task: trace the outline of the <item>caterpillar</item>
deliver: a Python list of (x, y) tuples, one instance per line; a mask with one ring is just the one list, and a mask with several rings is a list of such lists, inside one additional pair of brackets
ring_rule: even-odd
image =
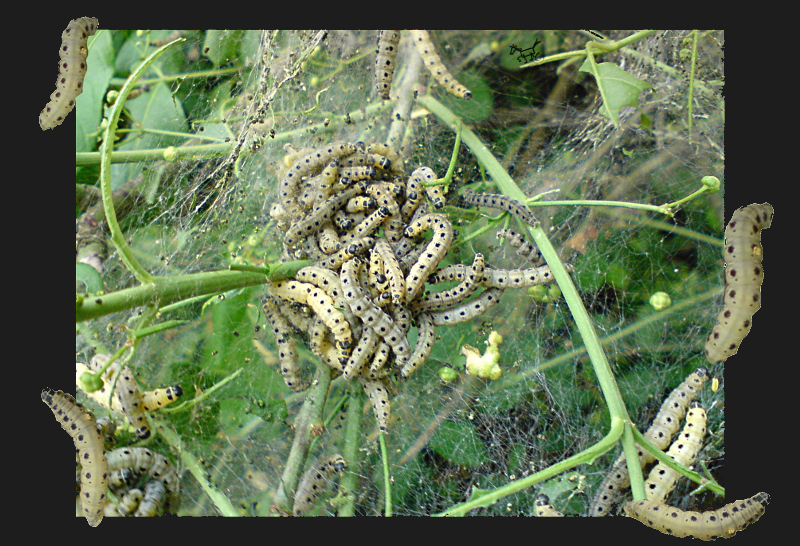
[(40, 114), (39, 121), (42, 130), (52, 129), (61, 124), (74, 107), (76, 99), (83, 92), (83, 84), (87, 66), (86, 59), (88, 54), (87, 41), (89, 36), (93, 35), (97, 31), (99, 23), (95, 18), (84, 17), (70, 21), (62, 35), (62, 42), (59, 52), (59, 73), (56, 83), (56, 90), (50, 95), (50, 100)]
[(147, 483), (154, 481), (161, 482), (166, 492), (166, 499), (163, 504), (164, 511), (174, 511), (178, 507), (180, 500), (180, 486), (178, 472), (166, 457), (147, 448), (139, 447), (127, 447), (116, 449), (107, 453), (109, 483), (114, 490), (124, 490), (132, 488), (141, 483), (145, 484), (145, 495), (147, 491)]
[(72, 438), (76, 448), (81, 466), (81, 487), (80, 496), (83, 513), (90, 525), (96, 527), (102, 521), (105, 505), (107, 501), (109, 467), (104, 451), (104, 443), (93, 416), (69, 394), (44, 388), (41, 393), (42, 400), (48, 405), (63, 428)]
[(375, 88), (378, 95), (384, 100), (388, 100), (394, 73), (398, 46), (400, 38), (400, 30), (379, 30), (376, 53), (375, 72)]
[(472, 98), (470, 90), (458, 82), (444, 65), (436, 51), (431, 41), (429, 34), (426, 30), (410, 30), (411, 35), (425, 66), (437, 82), (444, 87), (447, 91), (456, 96), (463, 99), (468, 100)]
[[(702, 446), (707, 424), (707, 414), (697, 400), (694, 400), (686, 417), (686, 423), (680, 435), (671, 445), (666, 454), (679, 464), (688, 468), (694, 461)], [(648, 500), (658, 502), (663, 502), (668, 494), (673, 490), (680, 476), (677, 472), (660, 461), (650, 472), (648, 478), (645, 482), (645, 488)]]
[(370, 214), (354, 228), (341, 238), (343, 244), (347, 244), (351, 241), (371, 235), (376, 232), (385, 219), (389, 216), (389, 211), (388, 207), (382, 206)]
[(762, 265), (763, 251), (760, 241), (760, 231), (770, 227), (774, 211), (769, 203), (749, 205), (735, 210), (725, 230), (725, 246), (723, 254), (725, 265), (725, 284), (724, 307), (717, 317), (717, 323), (713, 328), (706, 341), (704, 354), (710, 363), (723, 362), (736, 353), (740, 344), (750, 331), (752, 318), (761, 307), (761, 286), (763, 282), (763, 272)]
[[(153, 412), (174, 402), (183, 394), (180, 384), (168, 387), (155, 389), (148, 391), (142, 392), (142, 407), (145, 412)], [(116, 373), (116, 367), (113, 366), (103, 375), (104, 385), (102, 389), (86, 394), (91, 398), (104, 407), (118, 413), (122, 413), (122, 404), (118, 394), (111, 398), (111, 403), (109, 406), (109, 394), (110, 386)], [(82, 363), (76, 363), (76, 386), (81, 387), (80, 378), (84, 372), (92, 373), (90, 369)]]
[(467, 271), (464, 280), (452, 289), (427, 295), (420, 299), (416, 300), (413, 305), (415, 310), (440, 310), (453, 307), (462, 303), (480, 287), (485, 266), (485, 261), (484, 256), (480, 253), (476, 253), (472, 265)]
[(453, 227), (445, 215), (432, 213), (425, 215), (413, 222), (405, 229), (404, 236), (412, 239), (427, 229), (433, 229), (433, 237), (418, 260), (411, 268), (406, 278), (406, 303), (414, 300), (423, 288), (426, 280), (430, 274), (439, 264), (451, 247), (454, 237)]
[[(663, 403), (652, 424), (644, 434), (647, 439), (661, 450), (665, 449), (670, 441), (677, 431), (680, 423), (689, 405), (697, 396), (708, 378), (708, 370), (704, 367), (699, 367), (690, 374), (679, 386), (674, 389)], [(623, 453), (617, 459), (609, 472), (600, 485), (596, 494), (589, 506), (589, 515), (593, 517), (602, 517), (607, 514), (619, 491), (627, 487), (630, 483), (626, 460)], [(655, 459), (650, 453), (638, 448), (638, 454), (641, 466), (651, 462)]]
[(389, 393), (387, 388), (381, 381), (360, 377), (359, 379), (373, 407), (374, 413), (379, 426), (379, 430), (384, 434), (388, 432), (388, 423), (390, 412), (390, 406)]
[(284, 243), (287, 248), (295, 248), (300, 241), (317, 232), (326, 224), (331, 220), (333, 212), (338, 209), (352, 197), (362, 189), (356, 186), (337, 194), (315, 207), (313, 211), (291, 226), (284, 236)]
[(663, 533), (678, 537), (691, 537), (706, 541), (721, 538), (728, 538), (760, 519), (769, 501), (769, 494), (762, 492), (747, 499), (735, 501), (716, 510), (704, 512), (685, 511), (660, 503), (649, 500), (630, 501), (623, 506), (626, 515)]
[[(121, 366), (120, 362), (116, 361), (104, 372), (104, 387), (99, 392), (98, 396), (93, 396), (103, 407), (108, 407), (109, 396), (111, 400), (111, 409), (124, 415), (140, 439), (147, 439), (150, 435), (150, 428), (145, 415), (146, 410), (143, 403), (143, 396), (129, 366)], [(90, 361), (89, 368), (95, 372), (102, 368), (112, 356), (108, 354), (97, 354)], [(111, 388), (114, 388), (114, 396), (110, 397)]]
[(468, 204), (475, 206), (481, 206), (505, 211), (515, 216), (524, 222), (532, 226), (537, 226), (538, 222), (533, 214), (527, 206), (520, 202), (507, 196), (500, 194), (494, 194), (478, 193), (466, 188), (461, 195), (461, 199)]
[(352, 345), (352, 335), (349, 323), (341, 312), (335, 307), (332, 299), (322, 289), (309, 283), (293, 281), (280, 281), (273, 284), (270, 288), (271, 294), (294, 302), (308, 305), (333, 333), (341, 348), (346, 349)]
[(503, 290), (496, 288), (488, 288), (475, 298), (465, 303), (455, 307), (441, 311), (431, 313), (433, 324), (437, 326), (444, 325), (452, 325), (462, 323), (482, 314), (488, 309), (498, 303)]
[(365, 252), (374, 246), (376, 240), (371, 237), (365, 237), (359, 240), (355, 240), (335, 253), (318, 261), (314, 265), (328, 269), (335, 270), (341, 267), (343, 263), (352, 258)]
[(346, 460), (340, 454), (336, 454), (316, 463), (307, 470), (300, 479), (294, 498), (293, 515), (297, 517), (301, 516), (308, 512), (313, 506), (320, 493), (324, 490), (333, 476), (346, 470), (347, 466)]
[(400, 372), (401, 376), (407, 378), (426, 361), (432, 350), (433, 344), (435, 340), (435, 327), (432, 318), (429, 313), (423, 312), (417, 315), (418, 327), (418, 331), (416, 343), (413, 351), (407, 363), (401, 367)]
[(404, 365), (411, 351), (406, 337), (395, 323), (392, 318), (375, 306), (361, 287), (359, 280), (359, 271), (363, 263), (359, 258), (354, 257), (342, 266), (341, 275), (341, 280), (344, 291), (344, 298), (353, 313), (361, 319), (367, 326), (371, 328), (390, 345), (396, 356), (398, 365)]
[(379, 342), (379, 335), (371, 328), (364, 328), (360, 338), (353, 350), (346, 364), (342, 373), (346, 380), (350, 381), (359, 375), (368, 358), (373, 355)]
[(543, 266), (545, 262), (539, 249), (530, 243), (521, 235), (509, 229), (501, 229), (496, 234), (497, 238), (505, 238), (510, 245), (515, 249), (517, 253), (535, 266)]
[(144, 495), (141, 489), (131, 489), (122, 495), (121, 495), (117, 504), (107, 503), (104, 509), (104, 515), (107, 517), (124, 517), (135, 513), (141, 504)]
[(375, 245), (375, 251), (382, 258), (384, 273), (389, 284), (389, 290), (393, 303), (398, 305), (404, 300), (405, 292), (405, 280), (399, 263), (394, 252), (387, 241), (383, 239), (377, 239)]
[(535, 505), (536, 517), (564, 517), (564, 514), (553, 507), (548, 496), (545, 494), (539, 494), (536, 499)]
[(302, 379), (298, 359), (298, 354), (295, 347), (296, 341), (291, 335), (287, 319), (279, 312), (277, 303), (273, 297), (267, 296), (262, 300), (262, 309), (265, 316), (272, 329), (277, 344), (280, 370), (281, 375), (287, 387), (294, 391), (303, 391), (311, 385)]

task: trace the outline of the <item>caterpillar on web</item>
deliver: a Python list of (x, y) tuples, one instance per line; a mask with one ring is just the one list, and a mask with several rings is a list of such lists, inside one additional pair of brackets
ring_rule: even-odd
[[(702, 447), (707, 425), (707, 414), (699, 402), (695, 400), (691, 403), (691, 407), (686, 417), (686, 423), (682, 431), (666, 453), (670, 457), (676, 462), (684, 467), (688, 467), (693, 464), (698, 453)], [(676, 471), (660, 462), (650, 471), (648, 478), (645, 482), (645, 488), (648, 499), (657, 502), (663, 502), (668, 494), (673, 490), (680, 476)]]
[[(183, 393), (181, 385), (175, 385), (142, 392), (142, 407), (144, 412), (152, 412), (175, 402)], [(111, 398), (111, 402), (109, 406), (109, 393), (119, 366), (112, 365), (103, 375), (103, 389), (86, 394), (91, 398), (104, 407), (118, 413), (123, 413), (123, 406), (118, 393)], [(89, 367), (81, 363), (76, 362), (76, 386), (81, 387), (80, 377), (86, 372), (92, 373)], [(95, 355), (95, 360), (99, 356), (107, 357), (111, 355)]]
[(306, 389), (311, 385), (302, 379), (297, 351), (295, 347), (297, 341), (292, 337), (287, 319), (279, 312), (277, 303), (273, 297), (267, 295), (262, 301), (262, 309), (265, 316), (272, 329), (277, 344), (280, 370), (282, 376), (286, 385), (294, 391), (301, 391)]
[(515, 249), (517, 253), (535, 266), (541, 266), (546, 263), (541, 253), (537, 247), (527, 241), (521, 234), (517, 233), (510, 229), (501, 229), (496, 233), (497, 239), (505, 238), (510, 245)]
[(482, 314), (488, 309), (498, 303), (503, 292), (503, 289), (493, 288), (487, 288), (477, 297), (467, 302), (455, 307), (441, 311), (431, 313), (433, 324), (437, 326), (444, 325), (453, 325), (468, 321)]
[(425, 30), (411, 30), (410, 32), (413, 40), (423, 60), (425, 66), (437, 82), (445, 88), (450, 93), (460, 98), (467, 100), (472, 98), (471, 91), (456, 80), (446, 67), (437, 53), (430, 38), (429, 33)]
[(433, 237), (412, 267), (406, 277), (406, 302), (412, 302), (422, 290), (429, 275), (439, 264), (451, 247), (454, 237), (454, 230), (447, 217), (441, 214), (432, 213), (425, 215), (408, 225), (403, 235), (408, 238), (413, 238), (429, 229), (433, 229)]
[[(694, 371), (677, 387), (670, 394), (662, 404), (652, 424), (643, 435), (658, 448), (664, 450), (677, 431), (681, 420), (684, 416), (689, 405), (697, 396), (708, 378), (708, 370), (702, 366)], [(607, 514), (620, 491), (630, 485), (629, 475), (626, 460), (623, 452), (617, 459), (599, 487), (595, 496), (589, 505), (589, 516), (596, 517), (602, 517)], [(640, 465), (645, 465), (655, 460), (651, 454), (638, 447), (638, 453)]]
[(481, 206), (505, 211), (515, 216), (524, 222), (532, 226), (537, 226), (538, 222), (533, 214), (527, 206), (520, 202), (505, 195), (499, 194), (494, 194), (478, 193), (466, 187), (460, 197), (465, 203), (475, 206)]
[(388, 100), (394, 73), (397, 55), (397, 49), (400, 38), (400, 30), (379, 30), (376, 54), (375, 69), (375, 88), (377, 93), (382, 99)]
[(116, 449), (107, 453), (109, 484), (114, 490), (127, 490), (142, 484), (145, 488), (145, 496), (147, 496), (147, 484), (154, 481), (160, 482), (165, 489), (166, 497), (162, 506), (165, 511), (175, 511), (180, 503), (180, 486), (178, 472), (166, 457), (147, 448), (141, 447), (126, 447)]
[(308, 512), (313, 506), (320, 494), (326, 487), (330, 481), (336, 474), (344, 472), (347, 468), (347, 464), (344, 458), (340, 454), (336, 454), (318, 462), (307, 470), (300, 479), (294, 498), (293, 513), (294, 516), (301, 516)]
[(388, 433), (388, 423), (391, 405), (388, 390), (385, 384), (381, 381), (360, 377), (359, 379), (370, 401), (381, 432)]
[(56, 90), (51, 94), (49, 102), (41, 112), (39, 118), (40, 126), (42, 130), (52, 129), (61, 124), (74, 107), (76, 99), (83, 92), (83, 84), (87, 66), (86, 59), (88, 55), (87, 41), (89, 36), (95, 34), (99, 24), (96, 18), (83, 17), (78, 19), (72, 20), (62, 34), (62, 42), (59, 52), (59, 72), (56, 84)]
[(476, 253), (471, 267), (466, 270), (465, 278), (456, 286), (451, 289), (426, 295), (419, 299), (412, 302), (412, 307), (416, 310), (424, 310), (435, 311), (453, 307), (462, 303), (468, 298), (480, 287), (484, 272), (485, 264), (484, 256), (480, 253)]
[(96, 527), (102, 521), (104, 509), (107, 499), (109, 467), (104, 451), (104, 441), (97, 427), (94, 416), (90, 413), (70, 395), (61, 391), (54, 391), (45, 388), (41, 393), (41, 398), (52, 410), (57, 420), (72, 438), (76, 448), (81, 466), (81, 487), (80, 496), (83, 513), (90, 525)]
[[(111, 408), (124, 415), (140, 439), (147, 439), (150, 435), (150, 428), (146, 418), (142, 394), (132, 372), (128, 366), (121, 366), (120, 362), (116, 361), (104, 372), (104, 388), (95, 392), (104, 393), (94, 398), (104, 407), (108, 407), (108, 401), (112, 386), (115, 394), (111, 398)], [(108, 354), (97, 354), (90, 361), (89, 367), (94, 373), (102, 368), (112, 356)], [(114, 400), (119, 401), (116, 409)]]
[(765, 203), (749, 205), (735, 210), (725, 230), (725, 246), (723, 254), (725, 265), (725, 292), (722, 311), (717, 315), (717, 323), (708, 337), (705, 346), (705, 355), (710, 363), (723, 362), (737, 352), (740, 344), (751, 328), (753, 315), (761, 308), (761, 286), (763, 282), (763, 272), (762, 265), (763, 251), (760, 241), (761, 230), (770, 228), (774, 212), (771, 205)]
[(750, 498), (730, 503), (717, 510), (702, 512), (680, 510), (671, 506), (649, 500), (632, 501), (627, 503), (623, 507), (627, 515), (663, 533), (678, 537), (691, 537), (706, 541), (721, 538), (728, 538), (755, 522), (762, 516), (769, 501), (769, 494), (762, 492)]

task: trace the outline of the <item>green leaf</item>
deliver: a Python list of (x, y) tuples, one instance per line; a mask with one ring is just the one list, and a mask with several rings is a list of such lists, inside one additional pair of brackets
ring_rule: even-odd
[(639, 94), (651, 85), (635, 77), (612, 63), (607, 62), (596, 64), (591, 56), (588, 56), (579, 71), (592, 74), (595, 78), (603, 100), (603, 106), (599, 111), (611, 120), (615, 125), (619, 125), (619, 113), (621, 108), (625, 106), (636, 107)]
[(89, 54), (87, 58), (87, 71), (83, 91), (76, 101), (76, 152), (93, 151), (97, 149), (97, 138), (98, 128), (102, 119), (102, 113), (105, 96), (109, 83), (114, 73), (115, 54), (113, 48), (111, 33), (107, 30), (100, 30), (89, 45)]
[(471, 424), (461, 421), (445, 421), (432, 438), (429, 445), (438, 454), (453, 463), (468, 467), (476, 467), (483, 463), (488, 457), (485, 447), (475, 428)]
[(86, 290), (81, 292), (79, 287), (78, 289), (80, 293), (91, 294), (95, 294), (105, 289), (104, 288), (102, 277), (98, 271), (88, 264), (76, 262), (76, 283), (85, 285)]

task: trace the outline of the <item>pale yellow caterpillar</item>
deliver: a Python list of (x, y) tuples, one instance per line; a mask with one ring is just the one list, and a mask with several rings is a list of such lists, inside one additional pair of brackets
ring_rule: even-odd
[[(108, 403), (110, 390), (113, 386), (114, 394), (111, 398), (111, 409), (124, 415), (140, 439), (147, 439), (150, 435), (150, 428), (146, 418), (142, 394), (132, 372), (128, 366), (121, 366), (120, 361), (116, 361), (104, 373), (104, 388), (89, 395), (105, 407), (109, 407)], [(102, 368), (112, 356), (108, 354), (97, 354), (90, 361), (89, 367), (94, 373)], [(80, 366), (76, 362), (76, 370)], [(76, 382), (80, 376), (76, 374)]]
[(371, 237), (364, 237), (364, 238), (352, 241), (350, 244), (345, 246), (334, 254), (320, 260), (314, 265), (333, 270), (339, 269), (343, 263), (352, 258), (365, 252), (374, 246), (376, 240)]
[(430, 310), (435, 311), (453, 307), (462, 303), (474, 293), (481, 285), (483, 278), (485, 263), (485, 259), (481, 253), (477, 253), (474, 258), (472, 266), (468, 269), (464, 279), (458, 285), (451, 289), (440, 292), (429, 294), (419, 299), (414, 301), (412, 306), (416, 310)]
[[(665, 449), (677, 431), (680, 423), (689, 405), (697, 396), (708, 378), (707, 368), (701, 367), (694, 371), (675, 389), (671, 393), (663, 403), (653, 422), (644, 435), (648, 440), (661, 450)], [(597, 492), (589, 507), (589, 516), (600, 517), (607, 515), (619, 492), (630, 485), (627, 463), (623, 452), (616, 460), (608, 474), (598, 488)], [(639, 447), (638, 452), (640, 465), (648, 464), (654, 460), (653, 456)]]
[(41, 393), (42, 400), (50, 407), (61, 426), (72, 437), (81, 466), (81, 489), (80, 496), (83, 513), (90, 525), (96, 527), (102, 520), (107, 499), (109, 467), (104, 452), (104, 443), (93, 416), (70, 395), (61, 391), (54, 391), (45, 388)]
[(145, 487), (144, 491), (146, 496), (148, 491), (146, 484), (152, 481), (159, 481), (167, 492), (163, 506), (164, 511), (173, 512), (177, 509), (180, 502), (180, 486), (178, 473), (166, 457), (147, 448), (139, 447), (127, 447), (116, 449), (107, 453), (109, 480), (109, 484), (116, 490), (124, 491), (136, 487), (141, 483)]
[(302, 219), (293, 224), (284, 236), (284, 244), (289, 248), (295, 248), (299, 242), (311, 235), (318, 232), (324, 225), (330, 222), (334, 211), (338, 209), (359, 191), (361, 191), (361, 187), (355, 186), (337, 194), (318, 205), (314, 209), (311, 213), (302, 217)]
[[(153, 412), (175, 402), (183, 393), (180, 384), (167, 387), (150, 390), (142, 393), (142, 407), (145, 412)], [(119, 367), (116, 363), (110, 366), (103, 375), (103, 389), (86, 394), (91, 398), (104, 407), (118, 413), (123, 413), (123, 406), (118, 393), (111, 397), (111, 403), (109, 407), (109, 394)], [(92, 365), (101, 364), (92, 370), (82, 363), (76, 363), (76, 384), (80, 389), (81, 385), (80, 378), (84, 372), (94, 373), (109, 359), (111, 355), (96, 355), (92, 360)]]
[(379, 30), (376, 54), (375, 69), (375, 88), (377, 93), (382, 99), (388, 100), (394, 73), (397, 54), (397, 49), (400, 38), (400, 30)]
[[(703, 444), (707, 423), (707, 414), (697, 400), (694, 400), (686, 417), (686, 423), (681, 433), (671, 445), (666, 454), (679, 464), (685, 467), (691, 466)], [(663, 502), (668, 494), (673, 490), (680, 476), (677, 472), (660, 461), (650, 472), (648, 478), (645, 482), (645, 491), (649, 500), (657, 502)]]
[(352, 345), (352, 335), (350, 326), (344, 315), (335, 307), (332, 299), (320, 288), (309, 283), (294, 281), (279, 281), (271, 285), (270, 290), (271, 294), (295, 302), (308, 305), (333, 333), (341, 348), (346, 349)]
[(388, 207), (382, 206), (371, 213), (353, 229), (341, 237), (342, 244), (347, 244), (354, 240), (368, 236), (376, 232), (385, 219), (389, 216), (389, 211)]
[(625, 504), (624, 509), (627, 515), (663, 533), (678, 537), (691, 537), (706, 541), (721, 538), (728, 538), (755, 522), (762, 516), (769, 501), (769, 494), (761, 492), (748, 499), (736, 501), (726, 505), (719, 509), (705, 512), (685, 511), (660, 503), (648, 500), (632, 501)]
[(468, 100), (473, 96), (470, 91), (456, 80), (445, 66), (436, 51), (426, 30), (411, 30), (411, 36), (423, 60), (424, 64), (436, 81), (452, 94), (460, 98)]
[(453, 325), (468, 321), (484, 313), (485, 311), (498, 303), (503, 290), (496, 288), (488, 288), (475, 298), (467, 302), (455, 307), (441, 311), (430, 313), (435, 326), (444, 325)]
[(435, 339), (435, 327), (432, 318), (429, 313), (424, 312), (417, 315), (418, 331), (416, 343), (413, 351), (408, 361), (400, 370), (401, 377), (408, 377), (418, 369), (427, 359), (431, 352)]
[(347, 468), (347, 464), (344, 458), (340, 454), (336, 454), (318, 462), (307, 470), (300, 479), (294, 498), (293, 515), (298, 517), (303, 515), (311, 509), (322, 491), (324, 491), (331, 479), (338, 473), (342, 473)]
[(406, 199), (401, 209), (401, 213), (404, 218), (409, 219), (414, 213), (422, 200), (423, 191), (423, 182), (430, 182), (436, 179), (434, 171), (428, 167), (420, 167), (413, 171), (406, 184)]
[(139, 489), (131, 489), (120, 496), (117, 505), (110, 502), (104, 507), (104, 515), (107, 517), (124, 517), (132, 515), (140, 506), (144, 493)]
[(358, 181), (371, 178), (375, 173), (375, 167), (368, 165), (363, 165), (359, 166), (355, 166), (342, 168), (339, 172), (340, 177), (339, 179), (339, 183), (345, 185), (351, 185)]
[(404, 300), (405, 294), (405, 280), (399, 263), (391, 247), (387, 241), (383, 239), (376, 240), (374, 249), (381, 258), (383, 263), (383, 271), (389, 284), (389, 291), (394, 304), (399, 304)]
[(279, 312), (277, 304), (273, 297), (267, 296), (262, 300), (262, 310), (272, 329), (277, 344), (280, 368), (280, 372), (286, 385), (294, 391), (302, 391), (309, 387), (309, 383), (305, 381), (301, 377), (297, 351), (295, 347), (296, 341), (291, 335), (287, 319)]
[(56, 90), (50, 95), (50, 100), (40, 114), (39, 121), (42, 130), (52, 129), (61, 124), (74, 107), (76, 99), (83, 92), (83, 84), (87, 66), (86, 59), (88, 54), (87, 41), (89, 36), (95, 34), (99, 24), (96, 18), (83, 17), (78, 19), (72, 20), (62, 34), (62, 42), (59, 52), (59, 73), (56, 83)]
[(527, 206), (520, 202), (507, 196), (500, 194), (494, 194), (478, 193), (466, 188), (461, 195), (461, 199), (468, 204), (475, 206), (481, 206), (505, 211), (515, 216), (524, 222), (532, 226), (537, 226), (538, 222), (533, 214)]
[(429, 275), (438, 265), (450, 248), (454, 238), (453, 228), (447, 217), (441, 214), (431, 213), (423, 216), (410, 224), (406, 229), (404, 235), (409, 238), (415, 237), (428, 229), (433, 229), (433, 237), (426, 247), (423, 253), (411, 268), (406, 278), (406, 303), (414, 300), (422, 290)]
[(540, 266), (546, 264), (539, 249), (530, 243), (520, 234), (515, 232), (510, 229), (501, 229), (496, 234), (497, 238), (504, 238), (515, 249), (517, 253), (535, 266)]
[(774, 212), (771, 205), (765, 203), (749, 205), (735, 210), (725, 230), (725, 246), (723, 254), (725, 262), (725, 284), (724, 307), (717, 317), (717, 323), (708, 337), (705, 346), (705, 355), (710, 363), (723, 362), (737, 352), (740, 344), (751, 328), (753, 315), (761, 308), (761, 286), (763, 282), (763, 272), (762, 265), (763, 251), (760, 241), (761, 230), (770, 228)]
[(548, 496), (545, 494), (541, 494), (537, 496), (535, 504), (537, 517), (564, 517), (564, 514), (553, 507)]
[(345, 365), (342, 375), (349, 381), (360, 375), (361, 371), (369, 358), (373, 355), (379, 342), (379, 335), (371, 328), (364, 328), (358, 342), (353, 349), (348, 361)]
[(360, 258), (355, 257), (343, 264), (341, 272), (341, 279), (345, 300), (353, 313), (361, 319), (367, 326), (371, 328), (390, 345), (400, 366), (405, 364), (411, 351), (406, 337), (395, 323), (392, 318), (375, 306), (359, 284), (359, 271), (362, 265)]
[(379, 430), (384, 433), (388, 433), (388, 422), (390, 414), (390, 402), (388, 389), (382, 381), (369, 379), (361, 377), (359, 379), (373, 407), (374, 413), (379, 426)]

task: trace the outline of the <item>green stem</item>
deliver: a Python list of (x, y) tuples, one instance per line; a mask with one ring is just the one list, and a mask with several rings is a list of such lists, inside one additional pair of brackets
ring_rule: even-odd
[(384, 513), (385, 517), (391, 517), (392, 515), (391, 477), (388, 452), (386, 445), (386, 432), (379, 432), (379, 440), (383, 464), (384, 482), (385, 504)]
[(340, 517), (351, 517), (355, 515), (355, 503), (359, 481), (360, 446), (361, 438), (362, 404), (359, 392), (364, 390), (357, 384), (351, 384), (347, 408), (343, 450), (342, 454), (348, 465), (348, 469), (340, 480), (340, 493), (345, 499), (336, 514)]
[(100, 183), (106, 220), (111, 235), (111, 239), (123, 261), (140, 283), (144, 284), (153, 282), (153, 276), (142, 267), (133, 255), (118, 224), (112, 196), (111, 181), (111, 154), (119, 119), (128, 96), (138, 80), (154, 61), (168, 49), (176, 43), (186, 41), (183, 39), (179, 39), (157, 49), (142, 62), (132, 73), (126, 81), (119, 93), (108, 117), (108, 122), (103, 133), (103, 139), (100, 148)]
[(211, 294), (266, 283), (267, 279), (264, 275), (237, 271), (214, 271), (169, 277), (153, 277), (151, 282), (108, 294), (84, 298), (80, 307), (76, 307), (76, 322), (83, 321), (149, 304), (168, 305), (190, 297), (206, 294)]
[(215, 488), (206, 478), (206, 472), (198, 458), (191, 452), (186, 449), (179, 435), (162, 421), (151, 416), (151, 420), (161, 435), (172, 447), (176, 449), (183, 464), (197, 481), (200, 485), (202, 489), (222, 514), (227, 517), (239, 517), (240, 515), (226, 496)]
[(458, 516), (463, 515), (473, 509), (490, 506), (505, 497), (521, 491), (573, 468), (579, 465), (589, 463), (613, 448), (623, 433), (624, 425), (623, 420), (616, 418), (612, 418), (609, 433), (601, 440), (583, 451), (530, 476), (515, 481), (490, 491), (474, 492), (471, 499), (450, 508), (436, 516)]
[[(609, 410), (612, 426), (616, 419), (629, 426), (631, 421), (629, 417), (621, 395), (593, 324), (567, 271), (541, 226), (527, 227), (530, 234), (550, 268), (574, 319), (589, 356)], [(476, 134), (469, 127), (463, 127), (462, 132), (462, 139), (498, 186), (502, 193), (523, 203), (527, 202), (527, 197)], [(457, 126), (457, 117), (443, 105), (428, 95), (418, 100), (454, 131)], [(625, 437), (622, 445), (628, 449), (636, 449), (632, 437)], [(640, 485), (642, 482), (640, 466), (632, 465), (631, 474), (639, 474)], [(632, 476), (632, 483), (637, 479)], [(613, 440), (619, 439), (619, 434)]]

